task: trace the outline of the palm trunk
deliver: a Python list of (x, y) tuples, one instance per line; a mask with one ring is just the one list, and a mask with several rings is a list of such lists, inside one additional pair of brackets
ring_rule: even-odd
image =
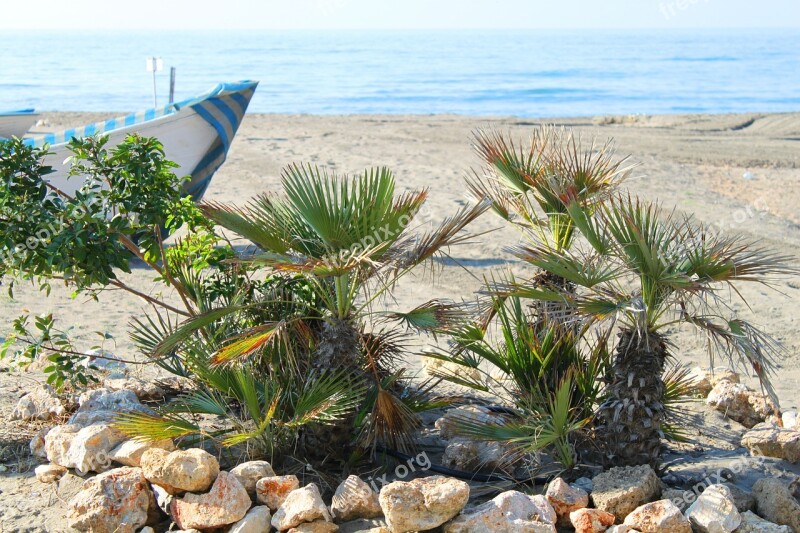
[(613, 377), (608, 390), (610, 398), (599, 407), (599, 433), (603, 437), (609, 463), (618, 466), (649, 464), (655, 466), (658, 460), (663, 433), (661, 427), (664, 416), (664, 407), (662, 403), (665, 387), (662, 377), (666, 360), (669, 356), (666, 342), (659, 334), (652, 332), (641, 333), (634, 330), (626, 330), (619, 334), (620, 340), (617, 346), (613, 364)]
[(565, 299), (561, 301), (535, 300), (530, 304), (531, 314), (537, 323), (547, 326), (558, 325), (577, 334), (580, 329), (580, 321), (575, 309), (571, 303), (576, 292), (576, 285), (559, 276), (543, 270), (534, 277), (533, 284), (535, 288), (548, 289), (565, 295)]
[[(350, 320), (333, 319), (322, 322), (318, 335), (318, 342), (312, 364), (314, 369), (326, 372), (347, 370), (355, 380), (364, 379), (364, 372), (360, 365), (360, 351), (359, 334)], [(333, 423), (324, 425), (310, 424), (304, 428), (301, 440), (304, 446), (306, 454), (313, 457), (341, 459), (345, 457), (354, 439), (354, 429), (356, 414), (351, 414)]]

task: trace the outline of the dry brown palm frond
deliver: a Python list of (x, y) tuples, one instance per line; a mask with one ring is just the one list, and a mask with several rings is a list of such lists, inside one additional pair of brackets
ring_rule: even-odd
[(435, 229), (420, 236), (409, 237), (397, 243), (387, 255), (391, 257), (391, 263), (398, 272), (406, 271), (430, 259), (440, 253), (446, 248), (467, 243), (476, 236), (469, 234), (461, 234), (465, 227), (476, 219), (490, 207), (490, 203), (487, 199), (471, 206), (465, 206), (454, 215), (448, 217)]
[[(492, 209), (503, 219), (517, 224), (526, 225), (532, 222), (526, 217), (527, 209), (522, 195), (515, 195), (508, 191), (496, 177), (488, 175), (482, 175), (473, 170), (471, 175), (467, 175), (465, 179), (467, 190), (473, 201), (478, 202), (488, 199), (492, 204)], [(519, 220), (524, 218), (525, 222)]]
[(584, 147), (581, 138), (570, 130), (553, 128), (550, 133), (552, 137), (546, 163), (548, 178), (542, 191), (546, 190), (559, 196), (565, 205), (572, 199), (578, 200), (583, 207), (589, 207), (594, 204), (598, 204), (611, 197), (618, 189), (622, 182), (630, 176), (632, 166), (628, 164), (628, 157), (616, 158), (613, 140), (609, 140), (599, 147), (593, 138), (588, 148)]
[[(777, 405), (778, 401), (776, 394), (770, 382), (770, 377), (774, 370), (775, 364), (784, 352), (783, 346), (774, 338), (744, 320), (738, 319), (728, 320), (714, 315), (696, 316), (684, 314), (681, 319), (693, 325), (707, 335), (709, 356), (713, 367), (715, 355), (722, 355), (735, 367), (743, 365), (753, 371), (759, 379), (760, 383)], [(733, 357), (738, 355), (738, 360)]]
[(379, 387), (371, 411), (367, 414), (358, 439), (359, 444), (363, 447), (374, 451), (379, 444), (401, 451), (408, 451), (414, 448), (414, 434), (421, 426), (421, 421), (412, 409), (401, 400), (385, 389)]
[(406, 332), (394, 329), (383, 329), (376, 332), (363, 332), (358, 336), (367, 364), (367, 370), (377, 373), (377, 377), (381, 378), (388, 373), (396, 371), (399, 363), (407, 353), (407, 348), (412, 342), (411, 336)]

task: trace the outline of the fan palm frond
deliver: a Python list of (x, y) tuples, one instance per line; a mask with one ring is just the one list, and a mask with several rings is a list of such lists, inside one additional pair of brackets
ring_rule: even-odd
[(668, 439), (680, 442), (687, 440), (689, 435), (687, 430), (690, 426), (688, 412), (681, 406), (691, 400), (696, 393), (697, 389), (690, 366), (677, 364), (671, 366), (664, 374), (663, 380), (665, 385), (665, 391), (662, 402), (665, 409), (665, 418), (662, 429)]
[(613, 281), (620, 276), (620, 267), (605, 262), (594, 257), (583, 258), (564, 250), (558, 250), (544, 246), (534, 247), (519, 245), (506, 249), (511, 253), (522, 260), (579, 286), (591, 289), (595, 286)]
[(212, 357), (210, 361), (212, 365), (219, 365), (246, 358), (261, 349), (281, 335), (286, 330), (286, 322), (281, 322), (261, 325), (232, 339), (224, 346), (217, 351)]
[(437, 333), (449, 331), (466, 320), (467, 316), (464, 307), (451, 302), (447, 302), (439, 300), (431, 300), (407, 312), (394, 312), (387, 315), (388, 319), (395, 320), (419, 332)]
[(202, 429), (197, 425), (175, 414), (167, 414), (157, 415), (139, 412), (118, 414), (113, 425), (120, 431), (132, 438), (147, 441), (154, 441), (168, 439), (175, 439), (201, 433)]
[(288, 422), (289, 426), (302, 426), (312, 423), (330, 424), (356, 411), (360, 403), (363, 402), (366, 391), (365, 384), (354, 381), (346, 370), (326, 372), (307, 380), (294, 406), (294, 417)]

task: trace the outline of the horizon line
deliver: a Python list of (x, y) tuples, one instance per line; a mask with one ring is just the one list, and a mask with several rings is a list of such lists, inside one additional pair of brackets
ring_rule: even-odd
[(701, 31), (716, 30), (800, 30), (800, 26), (779, 26), (679, 26), (675, 27), (655, 26), (625, 27), (575, 26), (550, 27), (413, 27), (404, 28), (400, 27), (264, 27), (241, 27), (219, 28), (209, 26), (187, 27), (135, 27), (117, 28), (92, 26), (70, 27), (6, 27), (0, 26), (0, 30), (7, 31), (33, 32), (38, 31), (88, 31), (92, 30), (117, 32), (124, 31), (247, 31), (365, 31), (369, 32), (388, 31), (543, 31), (569, 31), (588, 30), (611, 31), (647, 31), (660, 30), (664, 31), (685, 30), (697, 30)]

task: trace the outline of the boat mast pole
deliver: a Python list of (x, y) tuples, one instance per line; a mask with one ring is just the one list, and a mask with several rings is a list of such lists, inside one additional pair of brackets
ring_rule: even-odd
[(153, 84), (153, 108), (157, 107), (157, 93), (156, 76), (156, 72), (162, 70), (163, 66), (163, 60), (159, 57), (149, 57), (146, 61), (147, 71), (152, 72)]

